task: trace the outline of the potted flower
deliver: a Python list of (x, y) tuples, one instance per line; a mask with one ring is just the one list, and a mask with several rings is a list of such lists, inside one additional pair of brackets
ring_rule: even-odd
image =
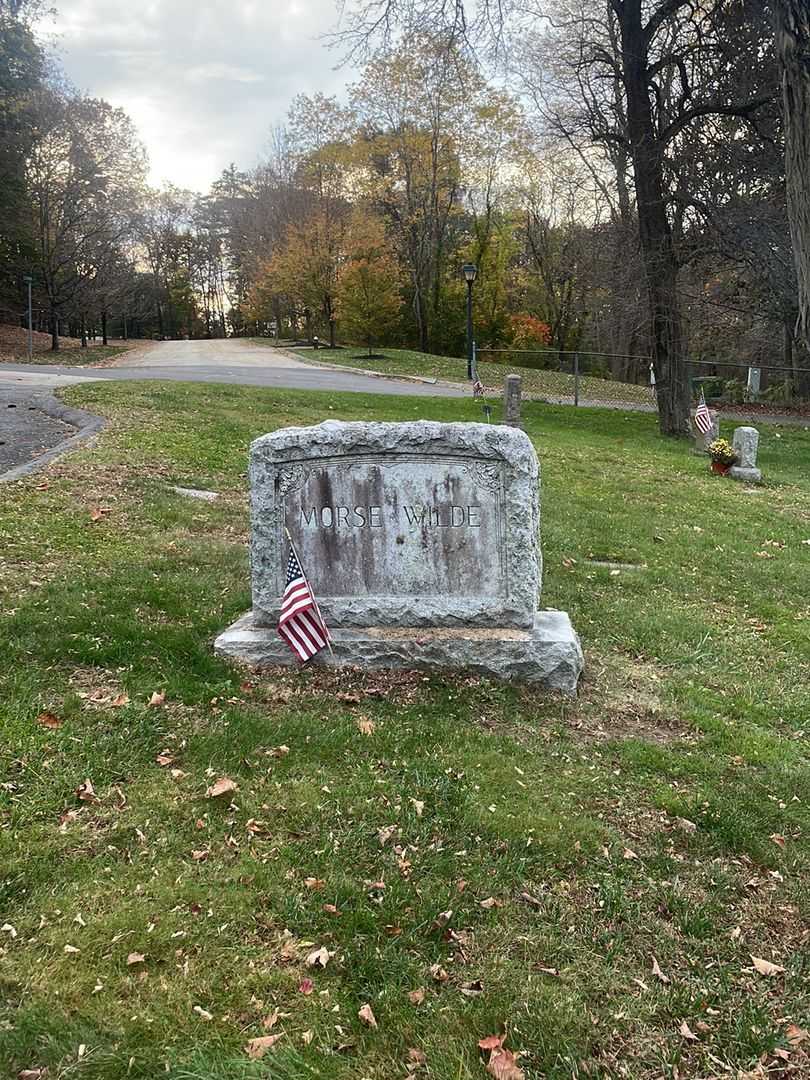
[(726, 439), (718, 438), (710, 443), (708, 447), (708, 452), (711, 458), (711, 470), (715, 473), (722, 475), (726, 474), (737, 459), (737, 453), (731, 444)]

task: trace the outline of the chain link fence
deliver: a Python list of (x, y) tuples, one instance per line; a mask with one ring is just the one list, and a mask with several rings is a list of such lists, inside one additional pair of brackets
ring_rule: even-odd
[[(500, 389), (505, 375), (511, 371), (521, 374), (523, 395), (550, 403), (583, 406), (630, 406), (636, 409), (655, 411), (655, 398), (650, 376), (650, 357), (582, 351), (491, 349), (477, 349), (477, 376), (487, 389)], [(616, 367), (636, 373), (636, 381), (619, 378), (615, 373)]]

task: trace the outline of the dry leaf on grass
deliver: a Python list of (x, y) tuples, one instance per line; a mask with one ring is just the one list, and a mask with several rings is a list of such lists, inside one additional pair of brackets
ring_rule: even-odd
[(47, 1068), (36, 1068), (34, 1069), (23, 1069), (17, 1073), (17, 1080), (45, 1080), (47, 1073)]
[(791, 1046), (795, 1048), (810, 1037), (810, 1032), (806, 1029), (800, 1028), (796, 1025), (792, 1023), (787, 1026), (785, 1034), (787, 1040)]
[(75, 791), (75, 795), (81, 802), (94, 803), (98, 801), (91, 781), (88, 777)]
[(654, 956), (652, 959), (652, 974), (660, 980), (663, 984), (668, 985), (671, 981), (669, 977), (662, 972), (657, 960)]
[(638, 856), (633, 850), (629, 848), (625, 848), (623, 852), (623, 858), (626, 860), (638, 860)]
[(309, 978), (303, 978), (299, 984), (299, 992), (305, 995), (309, 995), (313, 992), (314, 986), (313, 980)]
[(357, 726), (360, 732), (365, 735), (372, 735), (375, 730), (375, 725), (374, 721), (367, 717), (362, 716), (357, 718)]
[(322, 969), (326, 967), (330, 958), (330, 952), (324, 947), (319, 947), (308, 954), (306, 958), (307, 965), (311, 967), (318, 967)]
[(410, 801), (414, 808), (417, 817), (421, 817), (423, 813), (425, 805), (423, 801), (418, 800), (414, 798), (411, 798)]
[(144, 963), (145, 961), (145, 955), (137, 952), (132, 952), (128, 954), (126, 962), (128, 967)]
[(157, 707), (164, 704), (166, 695), (164, 691), (154, 691), (151, 695), (148, 704), (151, 707)]
[(56, 730), (62, 726), (63, 720), (52, 712), (48, 711), (44, 711), (36, 718), (36, 722), (47, 729)]
[(449, 973), (439, 964), (438, 963), (431, 965), (430, 970), (431, 977), (437, 982), (446, 982), (449, 978)]
[(157, 755), (156, 762), (160, 767), (166, 767), (172, 765), (175, 760), (174, 754), (167, 749)]
[(358, 1018), (370, 1027), (374, 1029), (378, 1027), (377, 1021), (370, 1004), (366, 1003), (358, 1010)]
[(503, 906), (503, 902), (493, 897), (489, 897), (478, 902), (479, 906), (486, 910), (490, 910), (494, 908)]
[(765, 959), (751, 955), (752, 962), (756, 971), (765, 976), (769, 977), (773, 977), (784, 972), (785, 968), (783, 966), (775, 964)]
[(218, 798), (235, 793), (238, 789), (236, 783), (231, 779), (227, 777), (221, 777), (214, 782), (206, 791), (207, 798)]
[(453, 909), (447, 909), (447, 910), (439, 913), (434, 920), (431, 927), (432, 930), (442, 930), (447, 926), (451, 919), (453, 914)]
[(265, 1017), (262, 1023), (263, 1030), (270, 1030), (274, 1027), (278, 1020), (280, 1015), (279, 1010), (275, 1009), (272, 1013)]
[(130, 700), (128, 695), (126, 692), (122, 692), (115, 697), (110, 703), (111, 707), (122, 707), (128, 704)]
[(420, 988), (408, 992), (409, 1001), (414, 1005), (421, 1005), (425, 999), (426, 993), (425, 988)]
[(282, 1038), (282, 1033), (274, 1035), (256, 1037), (248, 1040), (244, 1050), (251, 1059), (259, 1059)]
[(80, 954), (80, 949), (70, 944), (66, 944), (64, 947), (64, 952), (67, 954)]
[(698, 1037), (693, 1033), (686, 1021), (683, 1021), (679, 1027), (679, 1034), (685, 1039), (689, 1041), (698, 1041)]
[(309, 889), (316, 890), (322, 890), (325, 886), (326, 883), (324, 879), (320, 879), (313, 877), (307, 877), (304, 881), (305, 886)]
[(785, 848), (786, 840), (784, 836), (780, 834), (775, 833), (770, 835), (769, 839), (774, 843), (781, 848)]
[(193, 1008), (193, 1012), (200, 1016), (203, 1020), (208, 1021), (213, 1021), (213, 1015), (208, 1011), (200, 1006), (196, 1005)]
[(415, 1047), (408, 1048), (408, 1062), (414, 1065), (419, 1066), (426, 1064), (427, 1060), (426, 1054), (420, 1049)]
[(468, 997), (475, 997), (483, 993), (484, 989), (483, 982), (479, 979), (473, 981), (463, 983), (459, 988), (461, 995)]
[(487, 1072), (498, 1080), (525, 1080), (525, 1073), (518, 1067), (515, 1055), (509, 1050), (500, 1047), (492, 1050), (489, 1061), (486, 1066)]
[(325, 913), (330, 914), (336, 916), (340, 916), (341, 912), (334, 904), (326, 903), (322, 905), (322, 909)]

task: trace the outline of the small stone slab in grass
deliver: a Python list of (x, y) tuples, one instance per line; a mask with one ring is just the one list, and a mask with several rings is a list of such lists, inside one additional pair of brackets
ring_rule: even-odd
[(188, 488), (177, 486), (173, 486), (172, 490), (176, 493), (186, 497), (208, 502), (215, 502), (221, 495), (217, 492), (200, 489)]

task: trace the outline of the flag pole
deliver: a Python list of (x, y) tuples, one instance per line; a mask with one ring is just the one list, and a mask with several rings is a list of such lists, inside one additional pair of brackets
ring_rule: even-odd
[(284, 530), (287, 538), (296, 560), (305, 578), (309, 592), (312, 597), (316, 611), (326, 631), (326, 642), (331, 656), (334, 660), (334, 653), (332, 648), (330, 632), (320, 610), (317, 600), (304, 571), (301, 561), (289, 530), (285, 525)]

